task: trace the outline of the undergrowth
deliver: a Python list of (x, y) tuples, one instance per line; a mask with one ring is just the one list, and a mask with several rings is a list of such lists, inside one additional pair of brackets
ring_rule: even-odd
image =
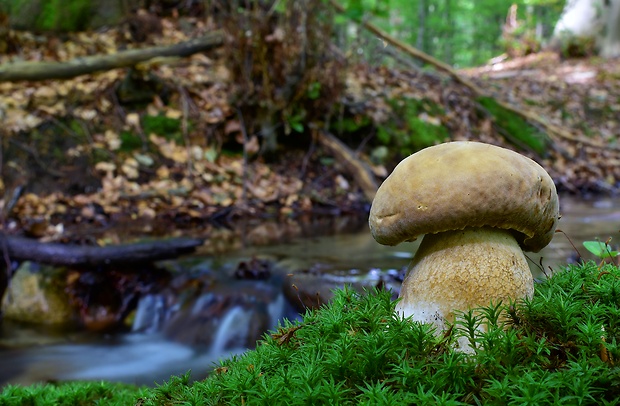
[(65, 405), (70, 406), (111, 405), (132, 405), (136, 403), (136, 398), (147, 394), (148, 388), (138, 388), (134, 386), (125, 384), (105, 382), (68, 382), (64, 383), (57, 383), (37, 384), (29, 386), (9, 385), (0, 392), (0, 406), (30, 406)]
[[(431, 327), (397, 317), (389, 292), (377, 291), (362, 295), (347, 289), (337, 292), (333, 302), (317, 311), (308, 311), (300, 322), (286, 322), (262, 340), (255, 350), (222, 362), (206, 380), (191, 382), (189, 374), (178, 376), (153, 389), (137, 389), (132, 403), (143, 405), (318, 405), (399, 404), (478, 405), (585, 405), (589, 404), (608, 405), (620, 403), (620, 350), (618, 346), (620, 331), (620, 270), (612, 265), (599, 266), (592, 262), (584, 265), (570, 266), (537, 285), (533, 299), (518, 303), (489, 305), (480, 312), (467, 312), (444, 333), (434, 335)], [(40, 397), (68, 396), (61, 390), (74, 387), (48, 385), (31, 387), (8, 386), (0, 395), (0, 405), (25, 404), (52, 404), (32, 402), (34, 392)], [(102, 396), (96, 404), (120, 404), (118, 398)], [(469, 351), (454, 350), (458, 338), (469, 343)], [(89, 391), (96, 394), (96, 384), (83, 383), (83, 397)], [(69, 403), (65, 400), (51, 402), (58, 405), (83, 403)], [(29, 398), (24, 404), (15, 402)]]

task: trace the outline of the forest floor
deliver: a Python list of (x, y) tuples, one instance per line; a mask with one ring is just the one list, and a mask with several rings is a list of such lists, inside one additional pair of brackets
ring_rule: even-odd
[[(1, 150), (0, 206), (2, 210), (2, 229), (10, 234), (25, 235), (51, 241), (96, 243), (85, 238), (85, 225), (90, 237), (100, 244), (119, 242), (123, 237), (96, 232), (132, 220), (143, 234), (170, 234), (171, 229), (185, 230), (198, 227), (205, 234), (240, 217), (289, 219), (303, 215), (366, 215), (370, 202), (346, 167), (317, 142), (310, 124), (300, 134), (287, 128), (296, 124), (285, 123), (276, 154), (261, 155), (261, 134), (247, 133), (243, 116), (231, 101), (231, 69), (221, 49), (184, 58), (153, 60), (131, 69), (118, 69), (61, 80), (0, 83)], [(443, 107), (439, 110), (416, 110), (418, 121), (446, 128), (449, 140), (475, 140), (511, 147), (537, 160), (550, 172), (560, 190), (578, 194), (616, 193), (620, 185), (620, 65), (596, 58), (564, 60), (552, 53), (542, 53), (459, 72), (471, 78), (490, 95), (536, 114), (556, 126), (566, 129), (571, 137), (551, 139), (544, 154), (514, 147), (495, 119), (483, 111), (467, 88), (423, 68), (378, 66), (360, 61), (347, 65), (342, 95), (334, 102), (341, 106), (348, 122), (357, 125), (353, 131), (337, 133), (380, 182), (403, 155), (392, 154), (386, 159), (377, 158), (377, 129), (384, 128), (400, 114), (393, 102), (402, 98), (424, 100)], [(0, 57), (0, 65), (16, 61), (65, 61), (89, 55), (114, 53), (118, 48), (176, 44), (212, 29), (199, 20), (161, 19), (161, 33), (134, 43), (122, 28), (87, 34), (73, 34), (60, 38), (15, 32), (13, 52)]]

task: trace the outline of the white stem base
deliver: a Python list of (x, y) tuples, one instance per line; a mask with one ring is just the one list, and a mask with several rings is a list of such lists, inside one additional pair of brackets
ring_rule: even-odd
[(399, 302), (396, 307), (397, 311), (407, 317), (411, 316), (413, 320), (433, 324), (441, 331), (447, 321), (454, 321), (454, 310), (465, 311), (471, 308), (486, 306), (490, 304), (533, 296), (533, 278), (525, 257), (514, 237), (507, 230), (485, 227), (446, 232), (432, 235), (426, 235), (411, 263), (401, 289)]

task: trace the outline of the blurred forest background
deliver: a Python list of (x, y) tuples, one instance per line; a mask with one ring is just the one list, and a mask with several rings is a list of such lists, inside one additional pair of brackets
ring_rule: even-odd
[(62, 241), (78, 241), (72, 226), (101, 224), (127, 217), (173, 221), (176, 227), (220, 223), (239, 216), (292, 216), (302, 213), (365, 213), (378, 185), (400, 159), (427, 146), (451, 140), (478, 140), (515, 149), (540, 162), (551, 173), (559, 190), (576, 194), (617, 193), (620, 187), (619, 69), (615, 59), (620, 53), (620, 0), (530, 0), (515, 2), (496, 0), (466, 1), (444, 0), (143, 0), (0, 0), (0, 148), (2, 225), (6, 232)]

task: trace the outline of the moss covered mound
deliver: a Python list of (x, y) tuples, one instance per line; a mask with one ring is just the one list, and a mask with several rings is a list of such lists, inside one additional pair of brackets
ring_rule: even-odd
[[(507, 318), (500, 317), (501, 305), (485, 308), (483, 317), (468, 313), (447, 333), (436, 337), (426, 325), (414, 324), (395, 315), (389, 292), (377, 292), (360, 296), (349, 290), (340, 291), (330, 305), (316, 312), (308, 312), (301, 323), (287, 324), (266, 338), (256, 350), (223, 362), (207, 380), (190, 384), (187, 376), (173, 378), (170, 382), (156, 389), (145, 404), (174, 404), (181, 403), (217, 405), (234, 404), (384, 404), (388, 405), (403, 404), (615, 404), (620, 396), (620, 371), (615, 365), (620, 358), (617, 345), (620, 325), (620, 271), (611, 265), (600, 269), (593, 263), (582, 266), (568, 268), (536, 287), (536, 294), (531, 301), (505, 307)], [(455, 340), (463, 336), (468, 337), (474, 350), (471, 355), (453, 349)], [(486, 325), (489, 332), (481, 333), (477, 326)]]
[[(299, 323), (287, 323), (265, 338), (255, 350), (222, 362), (207, 380), (191, 382), (187, 373), (153, 389), (134, 389), (134, 403), (144, 405), (209, 405), (386, 404), (499, 404), (620, 404), (620, 350), (617, 345), (620, 331), (620, 269), (611, 265), (599, 266), (589, 263), (581, 266), (570, 266), (537, 286), (533, 299), (522, 303), (490, 305), (479, 314), (468, 312), (444, 334), (435, 336), (429, 326), (412, 323), (397, 316), (388, 292), (381, 291), (360, 295), (348, 290), (339, 291), (332, 303), (317, 311), (308, 312)], [(0, 396), (0, 404), (48, 404), (31, 401), (34, 388), (6, 387)], [(127, 391), (124, 399), (96, 395), (92, 385), (84, 383), (82, 391), (94, 393), (89, 399), (101, 399), (98, 404), (127, 404)], [(58, 397), (54, 404), (68, 404), (58, 391), (72, 386), (36, 386), (37, 395), (50, 397), (55, 390)], [(473, 349), (471, 353), (455, 350), (455, 342), (464, 336)], [(16, 403), (20, 396), (29, 402)]]

